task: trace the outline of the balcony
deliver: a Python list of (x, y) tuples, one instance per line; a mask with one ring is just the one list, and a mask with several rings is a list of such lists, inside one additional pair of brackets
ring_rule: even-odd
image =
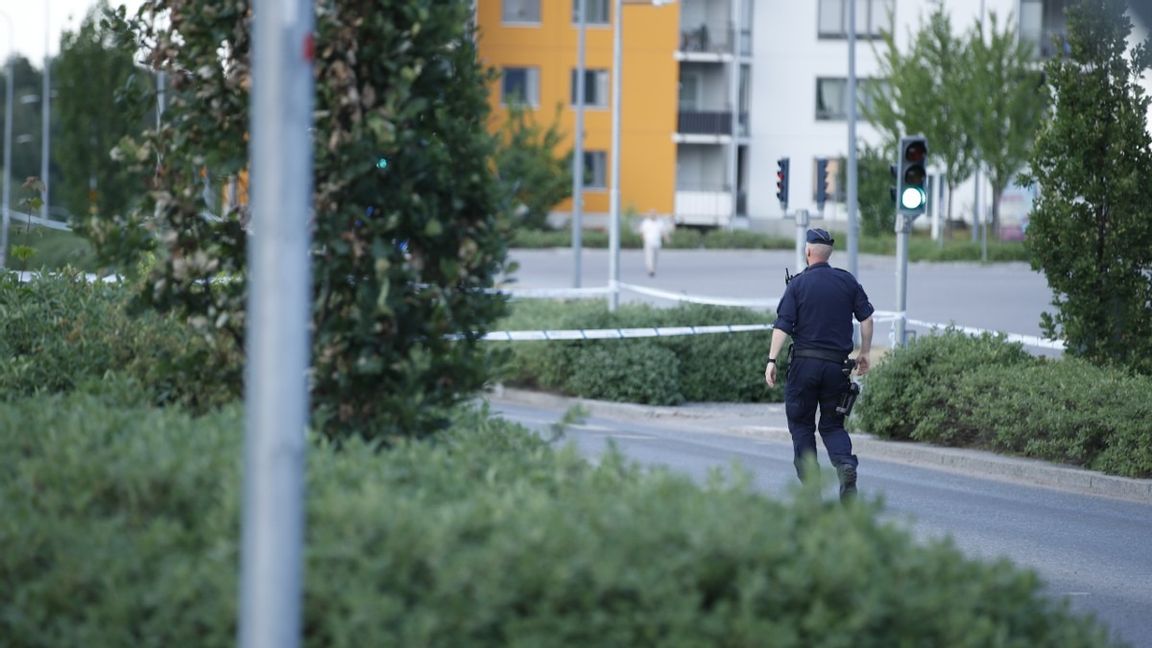
[(678, 114), (677, 132), (681, 134), (710, 135), (732, 135), (733, 112), (729, 111), (718, 112), (714, 111), (691, 111), (681, 110)]
[(675, 210), (676, 220), (679, 224), (711, 227), (728, 225), (734, 213), (734, 203), (731, 191), (723, 186), (690, 186), (686, 187), (677, 187), (675, 198)]
[(689, 28), (681, 30), (680, 52), (687, 54), (709, 54), (716, 55), (734, 53), (734, 31), (731, 26), (723, 26), (700, 24)]

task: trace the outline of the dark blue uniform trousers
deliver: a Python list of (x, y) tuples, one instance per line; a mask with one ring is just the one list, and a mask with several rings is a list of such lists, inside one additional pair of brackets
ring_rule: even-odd
[(843, 465), (858, 466), (858, 459), (852, 452), (851, 440), (844, 426), (844, 415), (836, 412), (835, 408), (841, 396), (848, 387), (849, 379), (844, 373), (841, 364), (820, 359), (795, 357), (790, 364), (785, 389), (786, 413), (794, 448), (794, 462), (799, 478), (804, 479), (803, 468), (807, 455), (816, 456), (815, 433), (817, 429), (816, 414), (820, 410), (819, 430), (831, 463), (835, 468)]

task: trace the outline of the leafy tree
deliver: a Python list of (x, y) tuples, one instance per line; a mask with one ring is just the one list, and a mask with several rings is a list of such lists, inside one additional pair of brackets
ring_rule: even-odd
[(874, 237), (893, 234), (895, 225), (895, 205), (889, 189), (892, 185), (890, 167), (894, 154), (881, 148), (876, 148), (863, 144), (858, 151), (858, 198), (862, 232), (865, 236)]
[(107, 0), (103, 0), (89, 11), (77, 31), (66, 32), (61, 38), (61, 50), (52, 70), (58, 97), (54, 103), (53, 160), (59, 171), (58, 179), (52, 188), (54, 202), (61, 203), (74, 215), (105, 212), (122, 212), (140, 191), (123, 167), (112, 163), (110, 155), (113, 148), (123, 137), (143, 133), (144, 98), (149, 92), (134, 64), (131, 52), (116, 46), (110, 26), (101, 24), (102, 15), (108, 10)]
[(1122, 0), (1085, 0), (1067, 9), (1069, 54), (1049, 61), (1045, 70), (1053, 101), (1053, 117), (1040, 131), (1031, 161), (1030, 181), (1039, 184), (1040, 194), (1031, 217), (1028, 235), (1034, 267), (1043, 270), (1055, 294), (1056, 314), (1045, 313), (1041, 322), (1046, 334), (1065, 338), (1069, 353), (1099, 362), (1117, 361), (1144, 373), (1152, 373), (1152, 274), (1152, 224), (1148, 217), (1147, 190), (1152, 184), (1152, 141), (1145, 127), (1149, 100), (1139, 84), (1139, 78), (1152, 64), (1147, 41), (1126, 50), (1132, 26)]
[(1029, 44), (1018, 38), (1017, 30), (1010, 17), (1000, 30), (998, 16), (993, 11), (989, 17), (990, 25), (986, 33), (984, 22), (978, 20), (968, 38), (973, 68), (971, 96), (976, 100), (975, 127), (972, 131), (981, 166), (985, 171), (992, 188), (992, 230), (999, 231), (1000, 200), (1006, 187), (1027, 161), (1046, 107), (1038, 88), (1042, 87), (1042, 75), (1033, 64)]
[(863, 88), (870, 98), (864, 105), (864, 114), (886, 135), (886, 145), (894, 150), (901, 135), (919, 133), (928, 137), (930, 158), (935, 159), (943, 168), (948, 191), (946, 218), (952, 220), (952, 198), (956, 187), (970, 177), (976, 168), (975, 143), (971, 134), (976, 100), (971, 94), (973, 69), (970, 50), (953, 32), (950, 16), (945, 11), (942, 0), (937, 0), (927, 19), (921, 19), (918, 31), (913, 35), (911, 50), (904, 55), (897, 48), (893, 32), (882, 33), (882, 50), (877, 52), (881, 75), (888, 83), (865, 84)]
[[(42, 70), (33, 66), (27, 58), (16, 54), (12, 61), (13, 77), (13, 109), (12, 128), (13, 142), (11, 147), (12, 167), (10, 174), (16, 184), (21, 183), (27, 178), (41, 175), (40, 162), (41, 158), (42, 124), (42, 113), (38, 97), (42, 94)], [(7, 61), (0, 71), (0, 79), (5, 80), (0, 85), (0, 97), (6, 87)], [(0, 127), (0, 150), (2, 150), (4, 133)], [(17, 202), (13, 191), (13, 204)]]
[(546, 229), (548, 212), (558, 203), (572, 194), (571, 152), (558, 158), (557, 154), (563, 134), (558, 125), (561, 107), (557, 105), (556, 116), (546, 129), (535, 122), (531, 112), (517, 106), (510, 106), (506, 119), (501, 126), (500, 143), (496, 156), (496, 165), (501, 179), (512, 186), (515, 200), (518, 204), (516, 224), (535, 229)]
[[(487, 356), (479, 338), (504, 309), (504, 300), (490, 291), (495, 277), (505, 270), (507, 194), (493, 174), (494, 139), (487, 131), (487, 75), (478, 63), (469, 0), (322, 0), (316, 3), (314, 169), (312, 401), (323, 433), (338, 440), (354, 432), (380, 440), (431, 433), (444, 422), (443, 408), (468, 396), (487, 379)], [(239, 174), (247, 166), (252, 10), (250, 0), (144, 0), (134, 18), (118, 11), (117, 32), (143, 47), (146, 64), (169, 73), (171, 98), (160, 130), (122, 143), (117, 153), (153, 186), (132, 218), (95, 229), (96, 249), (132, 259), (149, 240), (159, 244), (159, 259), (142, 293), (143, 303), (184, 314), (211, 341), (243, 348), (247, 284), (246, 251), (247, 218), (243, 203), (231, 204), (216, 220), (202, 217), (204, 177)], [(240, 367), (220, 367), (220, 372), (235, 377)], [(376, 164), (381, 155), (390, 162), (382, 171)]]

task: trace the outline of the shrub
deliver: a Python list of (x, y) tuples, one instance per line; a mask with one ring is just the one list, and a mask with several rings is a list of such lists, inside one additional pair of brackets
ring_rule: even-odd
[[(770, 344), (771, 331), (606, 340), (527, 342), (508, 343), (512, 356), (500, 375), (509, 384), (553, 390), (570, 394), (616, 400), (651, 403), (672, 403), (680, 400), (724, 402), (780, 402), (784, 387), (766, 388), (762, 376)], [(624, 304), (613, 314), (602, 301), (559, 302), (544, 300), (527, 300), (514, 303), (512, 316), (501, 323), (501, 330), (536, 330), (663, 327), (733, 324), (762, 324), (770, 321), (771, 314), (740, 308), (693, 305), (659, 308), (644, 304)], [(668, 377), (642, 374), (623, 382), (621, 374), (629, 362), (641, 362), (630, 371), (660, 371)], [(671, 356), (649, 350), (633, 352), (629, 347), (651, 345), (671, 352)], [(662, 394), (661, 398), (638, 400), (629, 395)], [(659, 368), (660, 357), (670, 360)], [(665, 387), (666, 378), (674, 381)], [(780, 371), (787, 371), (786, 361)]]
[(218, 380), (208, 367), (219, 364), (242, 365), (237, 354), (213, 346), (175, 318), (162, 316), (150, 311), (134, 313), (130, 307), (131, 289), (121, 284), (99, 282), (89, 283), (83, 277), (66, 274), (46, 276), (24, 284), (11, 277), (0, 278), (0, 356), (8, 359), (0, 365), (0, 399), (15, 399), (38, 391), (55, 392), (70, 391), (86, 381), (110, 380), (112, 374), (124, 374), (117, 380), (131, 382), (140, 393), (132, 396), (133, 390), (120, 390), (121, 395), (144, 398), (152, 404), (179, 404), (202, 412), (241, 397), (241, 383)]
[(975, 338), (952, 328), (939, 334), (917, 337), (904, 348), (894, 349), (867, 378), (865, 386), (853, 414), (848, 420), (851, 429), (864, 430), (885, 438), (922, 440), (952, 423), (943, 407), (960, 376), (982, 367), (993, 366), (1020, 366), (1036, 361), (1020, 344), (1004, 342), (1004, 335), (983, 334)]
[(1026, 357), (1019, 346), (990, 335), (973, 338), (954, 332), (921, 338), (886, 358), (868, 377), (852, 426), (882, 436), (993, 450), (1075, 465), (1123, 476), (1143, 478), (1152, 477), (1152, 430), (1146, 422), (1152, 418), (1152, 404), (1146, 397), (1152, 390), (1152, 379), (1073, 359), (1052, 360)]
[[(571, 448), (557, 451), (521, 429), (474, 412), (461, 416), (454, 431), (432, 442), (401, 442), (381, 454), (352, 439), (339, 454), (317, 447), (309, 455), (303, 638), (312, 646), (417, 645), (517, 646), (758, 645), (768, 640), (778, 646), (841, 645), (848, 636), (871, 645), (979, 646), (1011, 645), (1107, 646), (1104, 630), (1045, 596), (1038, 578), (1003, 561), (985, 564), (967, 558), (945, 541), (915, 542), (907, 531), (880, 521), (873, 505), (827, 506), (813, 488), (784, 503), (755, 494), (747, 482), (719, 479), (704, 487), (665, 471), (642, 471), (610, 451), (593, 467)], [(8, 646), (233, 645), (235, 636), (242, 416), (236, 407), (199, 420), (173, 411), (109, 408), (83, 394), (0, 404), (0, 497), (7, 505), (0, 522), (0, 634)]]

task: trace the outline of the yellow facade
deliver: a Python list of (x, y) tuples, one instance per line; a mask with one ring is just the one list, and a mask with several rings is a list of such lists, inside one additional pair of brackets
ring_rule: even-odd
[[(674, 208), (676, 176), (676, 145), (673, 138), (677, 126), (678, 64), (674, 57), (679, 37), (679, 5), (675, 3), (661, 6), (635, 4), (623, 6), (621, 98), (621, 209), (671, 214)], [(573, 149), (576, 118), (570, 89), (573, 70), (577, 69), (579, 28), (573, 20), (572, 0), (540, 0), (539, 22), (506, 24), (502, 20), (502, 0), (478, 0), (479, 52), (484, 65), (500, 70), (507, 67), (538, 68), (540, 98), (533, 112), (538, 124), (547, 125), (555, 118), (557, 105), (563, 106), (559, 119), (566, 138), (558, 155)], [(585, 69), (607, 71), (607, 97), (603, 107), (586, 107), (584, 114), (585, 134), (584, 151), (605, 151), (605, 188), (584, 190), (584, 214), (609, 213), (609, 189), (611, 182), (611, 74), (613, 59), (613, 30), (611, 24), (588, 25), (586, 29)], [(507, 114), (501, 98), (501, 81), (498, 77), (491, 88), (490, 99), (493, 110), (493, 130)], [(555, 211), (571, 212), (571, 199), (556, 206)], [(611, 20), (613, 0), (608, 3)]]

